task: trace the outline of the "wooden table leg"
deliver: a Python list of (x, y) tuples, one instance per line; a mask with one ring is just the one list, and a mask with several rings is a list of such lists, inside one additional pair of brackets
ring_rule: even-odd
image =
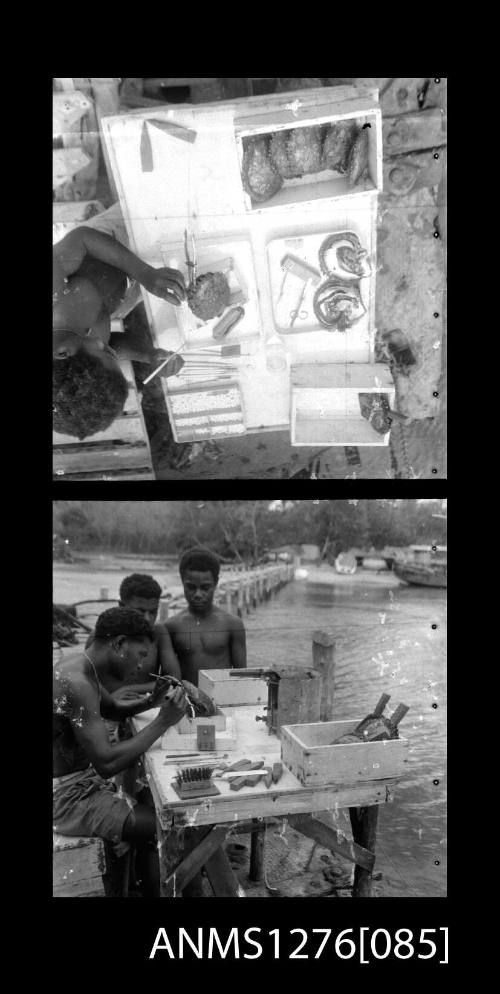
[(178, 865), (182, 862), (184, 850), (184, 829), (175, 827), (165, 830), (161, 827), (159, 820), (157, 818), (157, 829), (158, 849), (160, 869), (160, 893), (161, 897), (182, 897), (182, 891), (175, 888), (173, 892), (165, 886), (166, 882), (170, 877)]
[[(378, 815), (378, 805), (372, 805), (368, 807), (349, 808), (350, 817), (354, 841), (374, 854), (375, 852)], [(357, 864), (355, 868), (353, 891), (353, 897), (372, 897), (372, 871)]]
[[(264, 860), (265, 833), (256, 829), (251, 832), (250, 869), (249, 867), (249, 880), (256, 882), (261, 881), (263, 876)], [(253, 824), (258, 824), (257, 820), (253, 818)]]
[(205, 865), (205, 870), (210, 883), (214, 892), (214, 897), (241, 897), (245, 896), (237, 878), (233, 871), (227, 856), (222, 847), (219, 847), (216, 851), (207, 861)]

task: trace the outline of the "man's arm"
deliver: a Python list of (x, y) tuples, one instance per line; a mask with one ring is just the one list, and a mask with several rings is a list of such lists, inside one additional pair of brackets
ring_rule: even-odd
[(68, 233), (53, 249), (54, 290), (60, 289), (61, 280), (77, 272), (86, 255), (119, 269), (132, 279), (136, 280), (150, 292), (175, 304), (185, 299), (186, 295), (183, 276), (179, 271), (167, 268), (156, 269), (144, 262), (114, 238), (96, 229), (81, 226)]
[(111, 694), (101, 686), (101, 693), (100, 712), (102, 717), (117, 721), (136, 715), (153, 707), (152, 698), (155, 688), (153, 684), (145, 685), (124, 686)]
[(232, 619), (233, 623), (230, 630), (229, 639), (229, 649), (232, 668), (246, 668), (247, 664), (246, 653), (246, 633), (244, 625), (240, 619), (236, 617)]
[(169, 701), (164, 701), (157, 717), (145, 728), (130, 739), (117, 743), (110, 744), (104, 723), (99, 712), (99, 700), (95, 689), (82, 677), (72, 682), (69, 696), (70, 718), (76, 740), (83, 748), (97, 773), (105, 778), (110, 778), (125, 769), (135, 760), (151, 747), (156, 740), (172, 725), (179, 721), (185, 710), (185, 699), (182, 689), (177, 688)]
[(179, 662), (175, 653), (169, 631), (166, 625), (159, 625), (156, 629), (158, 633), (158, 658), (160, 666), (160, 673), (164, 675), (169, 675), (181, 680), (182, 676)]

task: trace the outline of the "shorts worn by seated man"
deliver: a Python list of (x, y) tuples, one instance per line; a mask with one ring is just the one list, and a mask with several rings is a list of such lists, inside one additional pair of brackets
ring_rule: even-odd
[(123, 855), (130, 847), (128, 843), (122, 841), (122, 833), (124, 824), (137, 802), (112, 780), (105, 780), (90, 766), (85, 769), (57, 778), (53, 778), (53, 830), (61, 835), (74, 836), (99, 837), (115, 844), (116, 855)]

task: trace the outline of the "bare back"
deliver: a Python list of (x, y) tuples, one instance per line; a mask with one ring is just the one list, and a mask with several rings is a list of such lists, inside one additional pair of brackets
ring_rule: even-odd
[(89, 764), (88, 755), (76, 737), (75, 730), (83, 720), (83, 715), (88, 713), (89, 709), (100, 715), (100, 687), (86, 675), (84, 658), (81, 653), (75, 653), (63, 662), (55, 665), (53, 673), (53, 775), (57, 777), (85, 769)]

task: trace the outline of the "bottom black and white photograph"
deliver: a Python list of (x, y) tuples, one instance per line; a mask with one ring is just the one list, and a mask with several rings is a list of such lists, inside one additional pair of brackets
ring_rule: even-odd
[(327, 500), (53, 500), (53, 898), (441, 898), (447, 895), (446, 696), (447, 501), (442, 499), (370, 499)]

